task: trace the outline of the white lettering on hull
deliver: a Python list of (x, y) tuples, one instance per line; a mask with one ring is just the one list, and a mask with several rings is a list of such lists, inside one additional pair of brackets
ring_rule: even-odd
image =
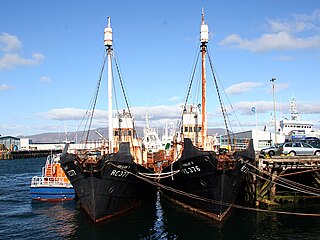
[(111, 171), (110, 176), (113, 176), (126, 178), (129, 174), (129, 172), (121, 170), (112, 170), (112, 173)]
[(202, 171), (201, 170), (200, 167), (196, 165), (197, 166), (192, 166), (185, 168), (181, 169), (184, 174), (192, 174), (198, 172)]

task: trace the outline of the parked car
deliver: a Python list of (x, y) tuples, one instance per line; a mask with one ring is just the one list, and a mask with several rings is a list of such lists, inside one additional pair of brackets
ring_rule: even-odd
[(304, 139), (300, 141), (303, 142), (304, 142), (309, 144), (316, 148), (320, 148), (320, 139), (319, 139), (315, 137), (307, 137)]
[(288, 143), (284, 143), (282, 147), (280, 149), (281, 153), (286, 154), (288, 154), (292, 156), (299, 155), (315, 155), (320, 156), (320, 148), (316, 148), (309, 144), (304, 142), (286, 142)]
[(271, 146), (261, 149), (260, 154), (265, 155), (267, 155), (268, 153), (269, 156), (280, 155), (281, 153), (280, 147), (281, 148), (283, 144), (283, 143), (279, 144), (275, 144)]

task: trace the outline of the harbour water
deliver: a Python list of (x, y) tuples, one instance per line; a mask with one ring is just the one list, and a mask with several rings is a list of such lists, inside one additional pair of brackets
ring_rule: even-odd
[[(209, 219), (188, 212), (167, 202), (159, 194), (157, 200), (110, 221), (97, 224), (92, 223), (85, 214), (74, 201), (58, 203), (35, 202), (31, 200), (29, 189), (31, 178), (39, 174), (46, 158), (35, 158), (31, 159), (0, 160), (0, 239), (92, 239), (202, 239), (320, 239), (320, 217), (300, 216), (259, 212), (238, 209), (234, 209), (223, 224), (218, 224)], [(320, 213), (320, 204), (306, 204), (304, 205), (291, 205), (275, 210)]]

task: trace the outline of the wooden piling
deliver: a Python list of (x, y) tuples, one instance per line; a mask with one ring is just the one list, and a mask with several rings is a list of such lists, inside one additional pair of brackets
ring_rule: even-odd
[[(257, 162), (255, 189), (256, 207), (261, 203), (268, 204), (266, 205), (293, 202), (297, 202), (318, 199), (320, 200), (320, 157), (318, 156), (276, 156), (278, 157), (264, 158), (259, 157), (256, 162)], [(290, 189), (283, 187), (290, 184)]]

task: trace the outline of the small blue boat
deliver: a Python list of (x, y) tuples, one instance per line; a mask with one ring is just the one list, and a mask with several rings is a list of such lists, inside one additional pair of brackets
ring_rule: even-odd
[(57, 202), (71, 200), (75, 200), (75, 191), (72, 185), (66, 176), (60, 165), (60, 154), (53, 155), (48, 155), (45, 165), (42, 169), (42, 176), (34, 176), (31, 181), (30, 192), (32, 200), (45, 201)]

